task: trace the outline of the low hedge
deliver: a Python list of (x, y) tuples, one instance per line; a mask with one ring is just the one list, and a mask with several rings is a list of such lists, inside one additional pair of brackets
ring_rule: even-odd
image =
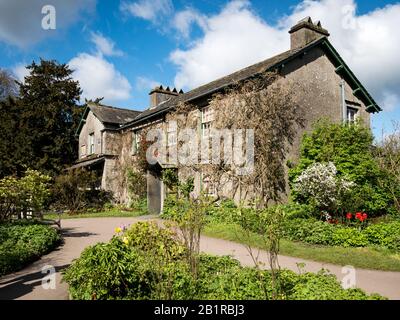
[(330, 245), (348, 247), (356, 247), (377, 246), (395, 250), (400, 250), (400, 222), (396, 221), (385, 223), (380, 223), (371, 225), (363, 229), (341, 225), (335, 225), (313, 219), (303, 219), (297, 218), (295, 219), (286, 219), (283, 228), (284, 237), (290, 240), (307, 242), (313, 244)]
[[(270, 299), (272, 294), (271, 277), (269, 271), (260, 271), (254, 268), (242, 267), (238, 261), (228, 256), (220, 257), (202, 254), (199, 258), (199, 269), (197, 277), (193, 277), (189, 270), (185, 257), (185, 248), (170, 230), (162, 229), (152, 223), (141, 222), (134, 225), (127, 231), (114, 236), (110, 242), (97, 244), (84, 250), (80, 257), (72, 263), (70, 267), (65, 270), (63, 278), (69, 285), (71, 296), (75, 299), (174, 299), (178, 300), (195, 299), (239, 300), (244, 299)], [(281, 287), (279, 298), (284, 299), (352, 300), (383, 299), (378, 295), (368, 295), (359, 289), (343, 289), (335, 277), (322, 271), (316, 274), (312, 273), (297, 274), (288, 270), (280, 270), (279, 275), (279, 280)]]
[(38, 259), (42, 255), (47, 253), (57, 246), (60, 241), (60, 237), (55, 229), (49, 226), (37, 223), (25, 222), (16, 222), (12, 223), (8, 223), (0, 224), (0, 276), (20, 269), (32, 262)]

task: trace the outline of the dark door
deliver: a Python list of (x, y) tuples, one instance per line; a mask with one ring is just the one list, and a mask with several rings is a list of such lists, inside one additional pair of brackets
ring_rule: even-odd
[(149, 170), (147, 174), (147, 196), (148, 210), (150, 214), (159, 214), (161, 213), (162, 203), (162, 182), (160, 174), (161, 173), (157, 170)]

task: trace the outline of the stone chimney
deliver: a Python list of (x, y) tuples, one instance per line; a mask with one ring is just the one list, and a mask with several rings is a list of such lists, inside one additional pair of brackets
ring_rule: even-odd
[(151, 90), (149, 94), (150, 96), (150, 109), (155, 107), (161, 103), (171, 98), (172, 97), (180, 95), (178, 94), (183, 94), (183, 91), (181, 90), (178, 92), (176, 88), (170, 89), (169, 87), (165, 88), (164, 89), (162, 85), (160, 85)]
[(322, 28), (320, 21), (316, 21), (315, 25), (310, 17), (306, 17), (298, 22), (295, 26), (293, 26), (289, 32), (291, 36), (291, 49), (296, 49), (305, 46), (313, 41), (323, 37), (329, 37), (329, 33), (326, 29)]

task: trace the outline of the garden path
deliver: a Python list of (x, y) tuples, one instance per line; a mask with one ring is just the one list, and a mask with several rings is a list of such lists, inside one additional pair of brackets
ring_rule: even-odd
[[(62, 224), (64, 239), (64, 244), (54, 251), (44, 256), (39, 260), (20, 271), (0, 278), (0, 299), (41, 299), (64, 300), (68, 298), (67, 284), (61, 282), (61, 270), (70, 264), (72, 260), (78, 257), (84, 248), (95, 243), (109, 240), (114, 233), (114, 228), (123, 224), (129, 224), (139, 221), (153, 219), (152, 215), (133, 218), (86, 218), (62, 220)], [(356, 269), (356, 286), (363, 289), (369, 293), (377, 292), (391, 299), (400, 299), (400, 272), (389, 272), (372, 270)], [(231, 255), (240, 261), (243, 265), (252, 266), (253, 262), (246, 248), (242, 245), (229, 241), (202, 236), (201, 250), (207, 253), (219, 255)], [(284, 256), (279, 256), (279, 262), (282, 268), (287, 268), (298, 272), (297, 263), (305, 263), (305, 271), (316, 272), (323, 268), (327, 269), (341, 281), (349, 272), (340, 266)], [(46, 274), (42, 274), (42, 268), (47, 265), (51, 265), (56, 269), (55, 280), (55, 289), (43, 289), (42, 280)], [(260, 251), (260, 258), (265, 262), (267, 255), (266, 251)]]

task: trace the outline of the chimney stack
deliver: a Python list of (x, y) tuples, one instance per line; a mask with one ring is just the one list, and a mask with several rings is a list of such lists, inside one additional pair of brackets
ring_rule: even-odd
[(291, 50), (303, 47), (315, 40), (324, 37), (329, 37), (329, 33), (326, 29), (322, 28), (321, 22), (317, 21), (315, 25), (310, 17), (306, 17), (298, 22), (295, 26), (293, 26), (289, 32), (291, 36)]
[(169, 87), (165, 88), (164, 89), (162, 85), (160, 85), (151, 90), (149, 94), (150, 96), (150, 109), (154, 108), (155, 107), (161, 103), (167, 100), (172, 97), (177, 96), (180, 94), (184, 94), (182, 90), (179, 91), (179, 93), (175, 87), (172, 91)]

